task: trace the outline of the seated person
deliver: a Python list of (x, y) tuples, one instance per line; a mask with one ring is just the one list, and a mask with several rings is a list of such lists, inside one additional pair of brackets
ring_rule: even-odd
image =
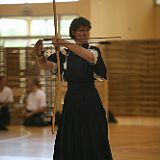
[(26, 126), (43, 126), (48, 125), (48, 122), (45, 121), (44, 116), (44, 108), (46, 105), (46, 95), (40, 87), (39, 82), (39, 81), (35, 79), (30, 82), (29, 83), (29, 89), (30, 91), (27, 97), (27, 104), (25, 110), (23, 112), (24, 120), (23, 125)]
[(8, 130), (6, 126), (7, 125), (10, 123), (10, 119), (9, 104), (11, 104), (13, 101), (13, 94), (11, 88), (9, 88), (6, 84), (6, 80), (5, 76), (0, 76), (0, 130)]

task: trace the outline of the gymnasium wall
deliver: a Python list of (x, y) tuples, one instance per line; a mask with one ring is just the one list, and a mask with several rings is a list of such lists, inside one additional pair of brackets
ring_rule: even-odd
[[(120, 35), (124, 39), (141, 39), (160, 38), (160, 6), (155, 6), (154, 0), (80, 0), (79, 2), (65, 3), (57, 3), (57, 14), (76, 14), (87, 17), (91, 20), (93, 28), (91, 34), (93, 36), (101, 36)], [(29, 16), (53, 16), (52, 8), (52, 4), (48, 3), (43, 4), (35, 4), (27, 5), (29, 4), (21, 5), (0, 5), (0, 17)]]
[(95, 36), (103, 36), (118, 35), (122, 36), (123, 39), (147, 39), (160, 38), (160, 26), (160, 6), (155, 6), (154, 1), (155, 0), (98, 0), (100, 1), (95, 0), (91, 0), (90, 7), (91, 5), (91, 19), (93, 26), (93, 30), (92, 34)]
[(108, 93), (109, 91), (109, 106), (115, 115), (143, 116), (160, 116), (160, 64), (160, 40), (122, 40), (118, 41), (110, 41), (110, 44), (106, 45), (101, 48), (104, 58), (108, 68), (109, 86)]

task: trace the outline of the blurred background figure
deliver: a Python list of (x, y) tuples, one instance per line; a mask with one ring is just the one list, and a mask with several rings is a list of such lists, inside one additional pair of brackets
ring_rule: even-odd
[(10, 117), (9, 106), (12, 102), (13, 104), (14, 99), (13, 98), (13, 93), (11, 89), (11, 88), (8, 87), (7, 84), (5, 76), (0, 76), (0, 130), (8, 130), (6, 126), (7, 125), (11, 124), (10, 123)]
[(45, 121), (44, 114), (44, 108), (46, 105), (46, 95), (45, 93), (40, 87), (39, 81), (37, 79), (33, 79), (35, 80), (30, 81), (28, 85), (29, 93), (27, 97), (26, 107), (24, 111), (23, 112), (24, 119), (23, 124), (25, 126), (43, 126), (48, 125), (48, 122)]
[(109, 110), (108, 113), (108, 119), (109, 123), (118, 123), (118, 122), (111, 110)]

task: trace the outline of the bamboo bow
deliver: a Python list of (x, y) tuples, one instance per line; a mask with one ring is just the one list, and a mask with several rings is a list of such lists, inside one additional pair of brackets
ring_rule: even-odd
[[(55, 93), (55, 98), (52, 114), (52, 133), (54, 133), (55, 116), (56, 110), (57, 110), (57, 106), (59, 98), (59, 93), (58, 95), (61, 86), (60, 85), (61, 78), (60, 69), (60, 59), (59, 55), (60, 49), (59, 44), (61, 43), (57, 43), (58, 41), (58, 36), (59, 38), (57, 27), (57, 21), (56, 6), (56, 2), (57, 1), (53, 0), (52, 7), (53, 5), (53, 10), (54, 22), (55, 32), (55, 36), (56, 42), (54, 42), (55, 46), (56, 55), (57, 59), (57, 68), (58, 70), (57, 81)], [(109, 37), (93, 37), (89, 39), (96, 39), (98, 40), (103, 39), (106, 41), (101, 41), (99, 42), (98, 43), (103, 44), (110, 44), (109, 39), (114, 39), (121, 38), (121, 36), (113, 36)], [(47, 42), (48, 41), (52, 41), (52, 39), (50, 38), (44, 38), (43, 40)], [(89, 42), (90, 43), (96, 43), (98, 42)], [(53, 42), (52, 43), (53, 45)]]
[[(57, 44), (56, 46), (57, 43), (55, 43), (55, 48), (57, 60), (57, 66), (58, 72), (56, 73), (58, 73), (57, 77), (57, 81), (55, 93), (55, 100), (52, 113), (52, 133), (54, 133), (54, 132), (55, 116), (57, 108), (58, 94), (58, 93), (60, 89), (61, 74), (60, 73), (60, 60), (59, 56), (60, 48)], [(54, 20), (55, 34), (56, 42), (58, 38), (57, 22), (56, 6), (56, 4), (55, 0), (53, 0), (52, 7), (53, 5), (53, 12)]]

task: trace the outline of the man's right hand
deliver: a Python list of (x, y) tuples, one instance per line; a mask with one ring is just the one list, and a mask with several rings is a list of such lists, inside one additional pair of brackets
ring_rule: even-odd
[(35, 52), (38, 57), (43, 56), (44, 56), (43, 53), (43, 41), (42, 40), (38, 40), (35, 45), (34, 48)]

